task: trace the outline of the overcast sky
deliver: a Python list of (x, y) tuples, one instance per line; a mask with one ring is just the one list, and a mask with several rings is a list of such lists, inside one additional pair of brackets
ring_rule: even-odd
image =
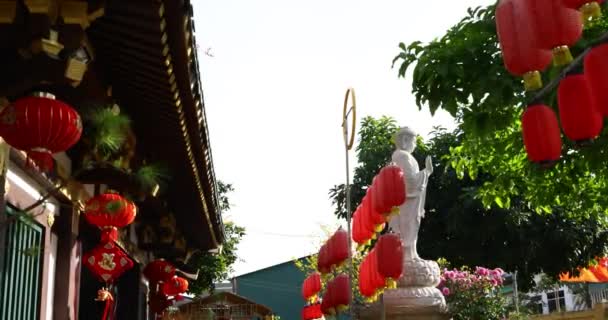
[(490, 4), (495, 0), (372, 0), (195, 0), (194, 6), (201, 73), (216, 176), (222, 181), (233, 184), (236, 190), (230, 197), (233, 207), (225, 218), (247, 228), (247, 234), (237, 252), (243, 260), (235, 266), (236, 276), (315, 252), (322, 225), (337, 225), (327, 190), (345, 180), (344, 148), (340, 128), (343, 97), (346, 89), (351, 86), (356, 89), (359, 117), (389, 115), (398, 119), (400, 125), (412, 126), (425, 137), (435, 124), (453, 128), (453, 119), (441, 112), (432, 118), (428, 110), (418, 111), (411, 90), (411, 78), (397, 79), (397, 69), (391, 69), (392, 58), (398, 53), (398, 42), (428, 41), (440, 36), (451, 26), (465, 16), (467, 7)]

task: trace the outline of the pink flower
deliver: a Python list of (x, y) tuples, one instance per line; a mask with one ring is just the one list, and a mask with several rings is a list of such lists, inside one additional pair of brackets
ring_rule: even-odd
[(450, 294), (450, 289), (448, 287), (444, 287), (442, 290), (442, 294), (445, 296), (449, 296)]
[(476, 267), (476, 274), (482, 276), (488, 276), (490, 273), (491, 272), (487, 269), (483, 267)]

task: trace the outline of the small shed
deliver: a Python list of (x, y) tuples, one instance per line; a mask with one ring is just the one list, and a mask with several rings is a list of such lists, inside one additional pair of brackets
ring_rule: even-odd
[(190, 303), (182, 305), (179, 312), (182, 318), (194, 320), (250, 320), (257, 319), (262, 320), (273, 319), (273, 314), (271, 309), (265, 306), (233, 293), (229, 292), (221, 292), (201, 298), (195, 299)]

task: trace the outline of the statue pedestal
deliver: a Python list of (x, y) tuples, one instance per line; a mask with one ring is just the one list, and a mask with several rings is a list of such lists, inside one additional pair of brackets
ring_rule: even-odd
[(386, 319), (393, 320), (409, 319), (432, 320), (442, 320), (450, 318), (447, 312), (447, 309), (443, 295), (436, 287), (440, 281), (440, 273), (439, 268), (436, 262), (418, 259), (404, 261), (404, 268), (405, 272), (403, 276), (399, 281), (399, 285), (397, 289), (393, 290), (389, 290), (384, 293), (384, 304)]

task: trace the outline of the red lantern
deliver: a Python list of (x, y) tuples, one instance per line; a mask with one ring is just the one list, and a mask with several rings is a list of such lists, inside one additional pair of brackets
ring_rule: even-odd
[(346, 311), (349, 307), (351, 300), (351, 290), (350, 286), (349, 277), (343, 274), (340, 274), (332, 281), (333, 285), (334, 295), (334, 299), (333, 304), (337, 311), (338, 312), (342, 312)]
[(321, 290), (321, 278), (320, 274), (315, 272), (308, 276), (304, 281), (302, 291), (303, 296), (305, 300), (313, 302), (317, 299), (317, 295)]
[(598, 18), (602, 16), (602, 12), (600, 4), (604, 2), (603, 0), (561, 0), (566, 7), (579, 10), (582, 14), (583, 20), (585, 23), (594, 19)]
[(535, 33), (531, 31), (531, 21), (528, 11), (517, 2), (522, 2), (519, 0), (501, 0), (496, 9), (496, 22), (497, 32), (506, 69), (511, 73), (518, 76), (523, 76), (524, 86), (527, 91), (536, 90), (542, 88), (542, 79), (540, 73), (543, 70), (551, 63), (551, 52), (548, 50), (539, 49)]
[(104, 235), (102, 235), (102, 240), (116, 240), (117, 234), (114, 229), (127, 226), (133, 222), (135, 218), (137, 210), (135, 204), (120, 195), (112, 193), (106, 193), (94, 197), (88, 200), (85, 205), (85, 211), (84, 216), (87, 222), (98, 227), (104, 231)]
[(322, 300), (321, 307), (323, 314), (328, 315), (332, 315), (332, 316), (336, 314), (335, 304), (334, 293), (334, 289), (333, 282), (329, 282), (327, 285), (324, 295)]
[(308, 307), (309, 309), (309, 313), (308, 315), (310, 320), (319, 319), (323, 317), (323, 313), (321, 310), (321, 305), (317, 303), (318, 304), (314, 304)]
[(83, 256), (84, 265), (101, 281), (107, 283), (112, 283), (124, 273), (133, 267), (133, 261), (118, 247), (114, 243), (110, 242), (98, 246)]
[(585, 76), (587, 77), (589, 86), (591, 91), (595, 106), (600, 113), (604, 116), (608, 116), (608, 43), (594, 48), (589, 52), (585, 58), (584, 63)]
[(595, 139), (601, 132), (603, 124), (603, 119), (594, 104), (590, 87), (584, 75), (572, 75), (568, 76), (561, 81), (558, 90), (558, 100), (560, 117), (562, 128), (566, 136), (572, 140), (578, 143)]
[(564, 6), (561, 1), (551, 0), (516, 0), (522, 2), (530, 15), (532, 22), (532, 27), (531, 31), (535, 33), (537, 37), (539, 48), (544, 49), (551, 49), (553, 52), (553, 58), (554, 64), (560, 66), (570, 63), (573, 59), (570, 51), (568, 47), (573, 45), (582, 37), (583, 26), (581, 14), (576, 10)]
[(397, 287), (397, 281), (401, 276), (403, 272), (403, 246), (400, 238), (396, 234), (390, 233), (380, 237), (375, 247), (377, 251), (376, 254), (376, 262), (379, 274), (386, 279), (386, 287), (392, 289)]
[(370, 277), (371, 273), (369, 272), (370, 264), (370, 260), (366, 256), (360, 266), (358, 274), (359, 278), (359, 291), (363, 297), (367, 298), (368, 302), (371, 302), (371, 298), (375, 295), (375, 290), (372, 285)]
[(64, 151), (73, 146), (80, 138), (82, 131), (82, 123), (79, 115), (72, 107), (56, 99), (50, 93), (43, 96), (38, 97), (26, 97), (19, 99), (0, 112), (0, 134), (8, 144), (16, 148), (27, 152), (28, 156), (44, 171), (49, 171), (53, 169), (53, 161), (52, 154)]
[(371, 185), (367, 190), (365, 196), (362, 201), (361, 208), (365, 223), (368, 227), (373, 226), (373, 231), (377, 233), (382, 231), (384, 228), (386, 220), (385, 216), (384, 216), (376, 211), (373, 206), (373, 193)]
[(524, 144), (530, 161), (544, 165), (549, 165), (554, 163), (559, 160), (561, 153), (561, 140), (560, 131), (557, 118), (553, 110), (549, 107), (545, 105), (534, 105), (528, 107), (525, 111), (522, 117), (522, 128)]
[(164, 282), (162, 288), (162, 292), (167, 296), (176, 296), (180, 294), (184, 293), (188, 291), (188, 286), (189, 284), (187, 280), (181, 277), (177, 276), (174, 277), (168, 281)]
[(317, 269), (321, 274), (325, 274), (329, 272), (330, 270), (329, 258), (328, 253), (327, 247), (324, 243), (319, 251), (317, 259)]
[(150, 282), (155, 284), (161, 282), (165, 282), (173, 278), (175, 275), (176, 268), (170, 263), (164, 260), (159, 259), (151, 262), (147, 264), (143, 271), (143, 274)]
[(353, 216), (353, 232), (352, 236), (354, 240), (358, 245), (360, 251), (365, 245), (369, 244), (373, 235), (372, 231), (365, 226), (364, 227), (364, 222), (361, 210), (356, 210)]
[(370, 280), (375, 291), (374, 298), (373, 296), (374, 301), (377, 300), (378, 296), (383, 292), (386, 284), (386, 279), (379, 273), (379, 269), (376, 248), (374, 248), (369, 252), (368, 257), (370, 260), (370, 267), (368, 271), (370, 272)]
[(332, 265), (339, 266), (346, 260), (349, 258), (348, 233), (340, 227), (334, 234), (330, 239), (332, 251)]
[(373, 195), (372, 197), (373, 207), (375, 211), (386, 216), (388, 221), (391, 215), (399, 214), (399, 206), (403, 204), (406, 200), (405, 194), (406, 192), (406, 188), (404, 176), (401, 168), (396, 165), (392, 164), (381, 169), (378, 175), (374, 180), (372, 188)]

